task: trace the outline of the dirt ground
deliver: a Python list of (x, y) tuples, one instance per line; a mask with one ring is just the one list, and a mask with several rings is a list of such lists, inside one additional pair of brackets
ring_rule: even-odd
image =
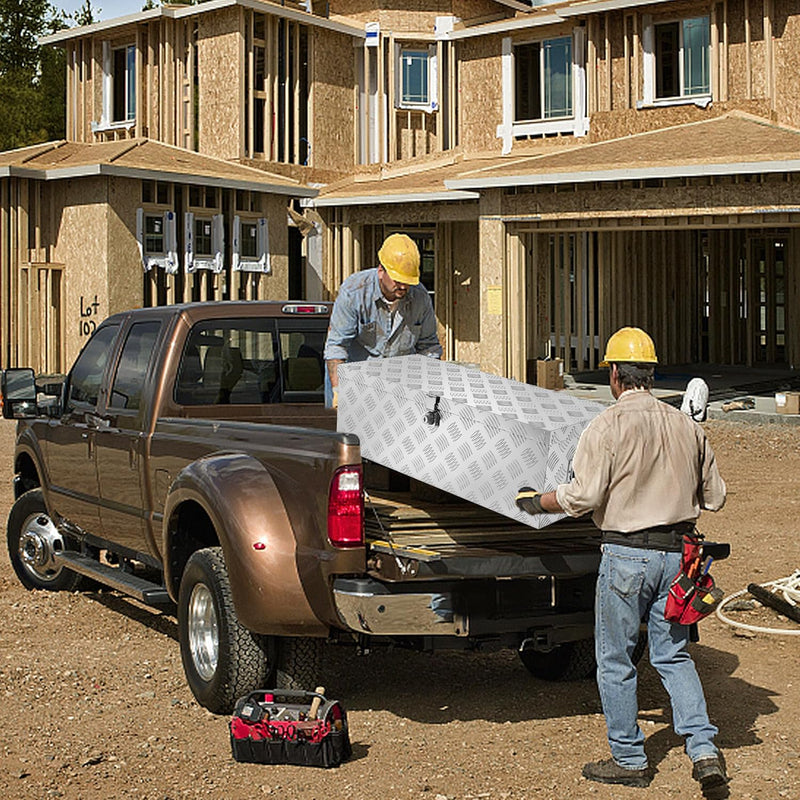
[[(557, 798), (610, 800), (700, 797), (680, 740), (672, 733), (666, 693), (646, 660), (640, 668), (640, 717), (651, 762), (658, 770), (650, 789), (614, 788), (588, 782), (580, 776), (583, 762), (608, 756), (604, 724), (594, 681), (554, 685), (532, 679), (513, 652), (420, 654), (388, 649), (363, 658), (346, 648), (327, 647), (325, 681), (329, 693), (348, 708), (354, 753), (351, 761), (334, 770), (238, 764), (231, 758), (226, 718), (213, 716), (195, 703), (183, 679), (174, 617), (149, 611), (113, 593), (55, 594), (23, 590), (4, 555), (0, 559), (0, 731), (0, 792), (3, 798), (147, 799), (280, 797), (331, 800), (338, 798), (424, 798), (430, 800)], [(800, 798), (800, 636), (751, 634), (712, 618), (701, 623), (701, 641), (693, 650), (732, 778), (731, 797), (744, 799)], [(711, 539), (732, 542), (732, 558), (714, 565), (716, 580), (728, 593), (792, 574), (800, 565), (800, 428), (711, 422), (706, 426), (730, 492), (723, 512), (703, 516), (701, 528)], [(9, 508), (13, 425), (2, 421), (0, 433), (0, 514), (4, 519)], [(742, 611), (738, 618), (782, 624), (772, 612)]]

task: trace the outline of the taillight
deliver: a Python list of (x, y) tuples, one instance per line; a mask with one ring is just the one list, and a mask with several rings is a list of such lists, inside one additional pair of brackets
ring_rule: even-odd
[(328, 535), (331, 543), (338, 547), (358, 547), (364, 545), (363, 524), (364, 504), (362, 478), (362, 467), (358, 465), (340, 467), (335, 473), (330, 486), (328, 509)]

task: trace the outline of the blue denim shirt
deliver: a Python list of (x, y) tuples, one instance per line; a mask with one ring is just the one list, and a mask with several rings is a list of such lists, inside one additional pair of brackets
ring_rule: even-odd
[(436, 333), (436, 321), (430, 297), (422, 284), (409, 286), (407, 294), (398, 301), (393, 322), (390, 308), (381, 291), (377, 267), (355, 273), (343, 282), (333, 308), (324, 353), (325, 360), (339, 359), (350, 362), (364, 361), (371, 358), (392, 357), (419, 353), (440, 359), (443, 352)]

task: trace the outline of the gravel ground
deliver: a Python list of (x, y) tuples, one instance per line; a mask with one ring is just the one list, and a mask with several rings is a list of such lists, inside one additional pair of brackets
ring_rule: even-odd
[[(0, 788), (3, 798), (147, 799), (208, 798), (422, 798), (426, 800), (548, 798), (615, 800), (700, 797), (680, 740), (672, 733), (667, 697), (646, 659), (640, 670), (640, 715), (650, 759), (659, 771), (649, 789), (614, 788), (588, 782), (579, 775), (584, 761), (607, 757), (605, 727), (593, 681), (551, 685), (531, 678), (513, 652), (427, 655), (387, 649), (359, 659), (350, 649), (331, 647), (325, 652), (328, 695), (340, 699), (348, 709), (354, 753), (351, 760), (336, 770), (237, 764), (230, 755), (226, 718), (211, 715), (195, 703), (183, 679), (174, 617), (150, 611), (113, 593), (56, 594), (24, 591), (5, 557), (0, 560), (0, 602), (4, 611), (0, 635)], [(731, 797), (744, 799), (800, 798), (800, 724), (800, 636), (751, 634), (712, 618), (701, 623), (701, 642), (692, 648), (732, 778)], [(710, 539), (732, 542), (732, 558), (714, 565), (717, 582), (730, 593), (755, 583), (785, 577), (800, 567), (800, 428), (711, 422), (706, 426), (730, 492), (724, 511), (703, 516), (701, 527)], [(0, 422), (0, 472), (10, 479), (13, 425)], [(739, 619), (798, 630), (769, 610), (730, 612)], [(7, 480), (0, 491), (0, 513), (7, 514), (12, 494)]]

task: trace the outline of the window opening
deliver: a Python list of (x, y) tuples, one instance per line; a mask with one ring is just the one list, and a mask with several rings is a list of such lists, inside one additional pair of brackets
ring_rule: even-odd
[(656, 85), (656, 99), (687, 97), (708, 94), (710, 90), (709, 47), (709, 17), (698, 17), (654, 25)]
[(429, 64), (428, 49), (423, 50), (402, 48), (400, 52), (401, 68), (401, 103), (408, 105), (421, 105), (425, 106), (429, 104)]
[(515, 108), (515, 122), (571, 117), (573, 113), (572, 82), (572, 36), (565, 36), (549, 40), (518, 45), (514, 48)]
[(112, 55), (113, 60), (112, 67), (112, 122), (132, 121), (135, 117), (136, 93), (135, 46), (130, 45), (125, 47), (114, 49)]

